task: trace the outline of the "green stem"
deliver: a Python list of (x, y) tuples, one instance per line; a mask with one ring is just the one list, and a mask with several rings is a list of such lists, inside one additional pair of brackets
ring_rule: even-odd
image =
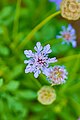
[(60, 15), (60, 11), (57, 12), (52, 14), (46, 18), (39, 24), (32, 30), (22, 42), (18, 47), (19, 49), (25, 46), (28, 41), (32, 39), (33, 35), (44, 25), (54, 17), (58, 15), (59, 13)]
[(14, 20), (13, 31), (13, 38), (15, 45), (17, 41), (16, 38), (18, 31), (19, 19), (20, 14), (20, 10), (21, 0), (17, 0), (16, 11)]

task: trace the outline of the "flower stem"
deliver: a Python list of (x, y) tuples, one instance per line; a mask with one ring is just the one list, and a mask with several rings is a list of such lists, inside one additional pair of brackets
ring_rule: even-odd
[(46, 18), (39, 24), (32, 30), (22, 42), (18, 47), (19, 48), (21, 48), (25, 46), (28, 41), (32, 39), (33, 35), (44, 25), (53, 18), (59, 14), (60, 14), (60, 11), (56, 11), (58, 12), (52, 14)]

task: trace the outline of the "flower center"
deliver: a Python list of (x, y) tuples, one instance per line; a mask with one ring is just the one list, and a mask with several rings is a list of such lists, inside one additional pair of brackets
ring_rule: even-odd
[(55, 74), (57, 78), (61, 78), (61, 76), (62, 72), (58, 71), (57, 70)]
[(50, 77), (51, 79), (55, 79), (56, 81), (57, 78), (61, 78), (62, 76), (62, 72), (58, 70), (57, 71), (53, 72), (55, 71), (51, 72)]
[(63, 35), (64, 38), (69, 41), (71, 36), (69, 35), (71, 34), (67, 33)]
[(38, 58), (38, 61), (36, 61), (40, 64), (44, 64), (45, 63), (43, 59)]

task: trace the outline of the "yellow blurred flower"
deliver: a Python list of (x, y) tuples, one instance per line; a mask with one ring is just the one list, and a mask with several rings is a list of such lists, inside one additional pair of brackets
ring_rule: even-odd
[(56, 94), (54, 89), (50, 86), (43, 86), (38, 92), (38, 100), (41, 104), (45, 105), (49, 105), (53, 103), (53, 100), (54, 102), (56, 98)]
[(80, 17), (80, 2), (77, 1), (79, 0), (62, 0), (61, 5), (61, 15), (65, 18), (69, 20), (78, 20)]

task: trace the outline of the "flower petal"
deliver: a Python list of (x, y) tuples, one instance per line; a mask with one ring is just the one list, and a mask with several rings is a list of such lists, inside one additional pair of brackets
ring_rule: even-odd
[(31, 58), (29, 57), (33, 57), (34, 54), (33, 54), (31, 50), (25, 50), (24, 53), (26, 56), (26, 57)]
[(42, 71), (38, 70), (34, 73), (34, 77), (37, 78), (38, 78), (38, 77), (41, 72)]
[(75, 41), (70, 42), (72, 43), (73, 48), (75, 48), (77, 46), (77, 42)]
[(28, 65), (25, 70), (25, 73), (29, 73), (30, 71), (30, 73), (34, 71), (33, 70), (32, 66)]
[(48, 63), (52, 63), (57, 62), (57, 60), (55, 56), (54, 58), (50, 58), (48, 59)]
[(41, 43), (39, 42), (37, 42), (35, 47), (33, 48), (38, 52), (40, 52), (42, 49)]
[(49, 76), (50, 68), (44, 68), (42, 71), (45, 76), (46, 74), (47, 78)]
[(50, 45), (49, 44), (45, 46), (44, 47), (43, 52), (44, 54), (48, 54), (52, 52), (51, 48), (50, 50)]

